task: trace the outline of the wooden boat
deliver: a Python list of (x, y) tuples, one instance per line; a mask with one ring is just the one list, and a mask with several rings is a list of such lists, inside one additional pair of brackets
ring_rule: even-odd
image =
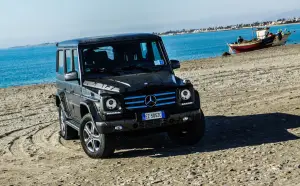
[(277, 36), (272, 34), (270, 35), (269, 36), (264, 38), (265, 39), (261, 39), (262, 43), (261, 48), (264, 48), (271, 47), (276, 37)]
[(277, 35), (273, 42), (272, 46), (278, 46), (285, 45), (288, 39), (291, 34), (290, 32), (286, 33), (283, 34), (281, 40)]
[(251, 51), (260, 49), (274, 46), (278, 46), (286, 44), (288, 38), (291, 34), (290, 32), (284, 33), (282, 33), (282, 37), (280, 37), (277, 35), (270, 33), (269, 28), (270, 27), (265, 27), (267, 28), (257, 28), (256, 33), (257, 38), (250, 41), (245, 41), (239, 44), (238, 43), (228, 44), (230, 53), (238, 53)]
[(238, 44), (239, 43), (232, 44), (228, 44), (230, 49), (231, 49), (231, 52), (238, 53), (250, 51), (256, 50), (261, 48), (262, 42), (262, 40), (254, 40), (252, 41), (245, 42)]

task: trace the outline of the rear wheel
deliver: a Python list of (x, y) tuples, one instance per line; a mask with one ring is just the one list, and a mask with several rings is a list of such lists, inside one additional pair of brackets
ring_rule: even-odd
[(71, 127), (66, 124), (66, 119), (65, 112), (64, 114), (61, 104), (58, 109), (59, 115), (60, 129), (60, 133), (59, 131), (60, 136), (66, 140), (77, 139), (78, 137), (78, 131), (77, 131)]
[(81, 122), (80, 131), (80, 136), (81, 144), (86, 154), (91, 158), (97, 159), (98, 158), (107, 158), (113, 155), (115, 149), (116, 137), (111, 135), (105, 134), (100, 134), (97, 129), (94, 122), (93, 123), (92, 117), (89, 113), (83, 117), (83, 118)]
[(205, 120), (203, 112), (201, 110), (201, 113), (195, 116), (194, 120), (192, 122), (184, 124), (184, 125), (173, 128), (168, 131), (168, 135), (169, 137), (173, 142), (174, 143), (181, 145), (194, 145), (198, 143), (203, 137), (205, 132)]

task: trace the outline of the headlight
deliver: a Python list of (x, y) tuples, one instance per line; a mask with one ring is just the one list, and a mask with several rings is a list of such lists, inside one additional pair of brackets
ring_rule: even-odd
[(181, 99), (184, 101), (186, 101), (190, 99), (191, 98), (191, 94), (190, 90), (186, 89), (185, 89), (181, 91), (180, 96), (181, 94)]
[(105, 105), (106, 103), (106, 108), (110, 110), (113, 110), (117, 108), (117, 101), (113, 98), (109, 98), (111, 99), (107, 99)]

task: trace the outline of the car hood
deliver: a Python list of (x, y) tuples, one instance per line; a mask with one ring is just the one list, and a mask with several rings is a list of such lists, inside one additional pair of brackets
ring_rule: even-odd
[(165, 71), (164, 71), (159, 72), (134, 74), (122, 76), (117, 76), (105, 78), (97, 79), (89, 79), (85, 80), (83, 84), (85, 87), (89, 87), (99, 89), (100, 93), (103, 92), (115, 92), (120, 93), (137, 91), (143, 89), (148, 88), (152, 88), (157, 87), (155, 88), (164, 87), (174, 87), (179, 85), (178, 78), (175, 77), (175, 75), (169, 72)]

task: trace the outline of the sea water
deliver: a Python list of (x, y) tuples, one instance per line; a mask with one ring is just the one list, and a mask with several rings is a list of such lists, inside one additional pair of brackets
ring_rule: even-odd
[[(56, 48), (53, 44), (49, 46), (42, 46), (24, 47), (5, 49), (0, 49), (0, 87), (4, 87), (55, 82), (55, 74)], [(253, 36), (252, 29), (243, 29), (239, 30), (223, 31), (192, 34), (188, 34), (171, 36), (162, 36), (163, 40), (170, 59), (176, 59), (181, 61), (197, 59), (220, 56), (223, 52), (228, 51), (228, 43), (235, 42), (238, 36), (241, 36), (245, 39), (250, 40)], [(287, 43), (288, 44), (300, 43), (300, 25), (296, 25), (275, 26), (271, 28), (271, 32), (275, 33), (279, 29), (287, 29), (292, 31), (292, 34)]]

